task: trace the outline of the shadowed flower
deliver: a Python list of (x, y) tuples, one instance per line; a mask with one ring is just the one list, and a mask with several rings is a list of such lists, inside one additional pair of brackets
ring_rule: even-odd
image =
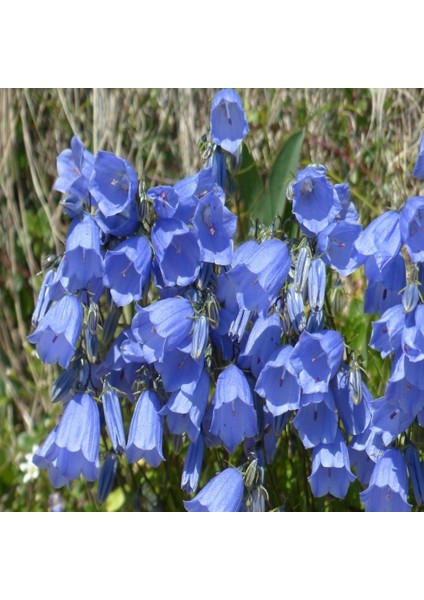
[(400, 215), (400, 229), (402, 240), (406, 247), (413, 262), (424, 262), (424, 197), (415, 196), (408, 198)]
[(93, 172), (90, 183), (90, 192), (95, 199), (102, 214), (107, 218), (127, 210), (134, 199), (138, 188), (138, 180), (137, 173), (129, 162), (121, 158), (110, 152), (99, 151), (95, 160)]
[(361, 499), (365, 506), (365, 511), (376, 512), (409, 512), (412, 506), (407, 502), (408, 480), (404, 459), (400, 451), (393, 449), (388, 449), (384, 453), (378, 460), (375, 465), (370, 481), (369, 487), (360, 494)]
[(157, 467), (164, 459), (162, 448), (163, 427), (162, 418), (159, 413), (161, 407), (159, 397), (151, 390), (146, 390), (141, 395), (138, 401), (132, 417), (128, 438), (126, 452), (126, 456), (129, 463), (136, 462), (143, 458), (147, 463), (153, 467)]
[(312, 458), (312, 472), (308, 479), (311, 486), (312, 492), (315, 497), (322, 497), (328, 493), (338, 498), (342, 499), (346, 496), (350, 483), (356, 479), (350, 469), (350, 463), (348, 450), (340, 432), (338, 432), (335, 442), (330, 444), (320, 444), (314, 448)]

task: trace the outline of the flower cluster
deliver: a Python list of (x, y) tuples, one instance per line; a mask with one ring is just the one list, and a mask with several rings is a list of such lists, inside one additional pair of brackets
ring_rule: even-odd
[[(290, 239), (278, 228), (263, 229), (260, 238), (235, 245), (238, 221), (229, 201), (229, 164), (237, 165), (249, 127), (238, 93), (224, 88), (212, 100), (208, 151), (203, 169), (173, 184), (146, 189), (129, 161), (106, 151), (93, 156), (76, 136), (58, 158), (55, 189), (65, 194), (62, 204), (71, 220), (63, 256), (55, 258), (45, 276), (33, 317), (34, 330), (29, 337), (42, 361), (63, 367), (51, 391), (51, 400), (65, 405), (61, 420), (34, 455), (35, 465), (47, 469), (54, 487), (62, 487), (81, 475), (89, 481), (98, 480), (98, 498), (102, 502), (112, 490), (121, 458), (158, 467), (166, 458), (166, 433), (187, 442), (180, 488), (190, 496), (198, 490), (206, 451), (221, 445), (233, 464), (211, 479), (193, 499), (184, 502), (187, 511), (263, 511), (267, 508), (266, 467), (273, 461), (283, 428), (292, 428), (311, 457), (309, 482), (313, 495), (344, 498), (356, 476), (367, 489), (360, 495), (367, 510), (407, 510), (408, 472), (419, 504), (424, 494), (423, 471), (416, 448), (410, 441), (404, 453), (394, 443), (415, 419), (424, 423), (424, 310), (419, 290), (424, 278), (424, 197), (409, 198), (401, 212), (388, 211), (363, 230), (347, 184), (332, 184), (324, 165), (312, 164), (299, 171), (287, 190), (299, 234)], [(384, 397), (375, 401), (362, 379), (360, 366), (335, 326), (325, 290), (334, 277), (347, 277), (363, 264), (369, 283), (365, 298), (365, 311), (384, 313), (373, 325), (371, 345), (385, 356), (394, 353), (392, 372)], [(421, 154), (414, 173), (423, 178)]]

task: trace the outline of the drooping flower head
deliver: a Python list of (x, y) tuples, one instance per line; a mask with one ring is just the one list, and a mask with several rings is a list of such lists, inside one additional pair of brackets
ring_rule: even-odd
[(377, 512), (407, 512), (411, 510), (411, 505), (407, 502), (408, 480), (404, 459), (400, 451), (393, 449), (388, 449), (384, 453), (377, 461), (372, 474), (368, 488), (359, 495), (365, 506), (366, 511)]
[(141, 395), (136, 405), (131, 422), (126, 450), (126, 455), (128, 462), (132, 463), (144, 458), (149, 465), (156, 468), (164, 459), (162, 449), (163, 427), (163, 420), (160, 414), (160, 400), (156, 393), (151, 390), (146, 390)]
[(402, 240), (406, 247), (413, 262), (424, 262), (424, 197), (417, 196), (408, 198), (400, 215), (400, 229)]
[(102, 214), (107, 218), (127, 210), (134, 199), (138, 188), (138, 180), (137, 173), (129, 162), (122, 158), (110, 152), (99, 151), (96, 157), (90, 184), (90, 192), (95, 199)]
[(238, 512), (240, 508), (244, 490), (243, 476), (236, 468), (229, 467), (211, 479), (197, 495), (193, 500), (184, 502), (185, 509), (189, 512)]
[(230, 88), (220, 90), (215, 96), (212, 102), (210, 123), (211, 125), (211, 137), (212, 141), (220, 146), (225, 150), (231, 153), (235, 153), (248, 133), (249, 128), (239, 94), (234, 90)]

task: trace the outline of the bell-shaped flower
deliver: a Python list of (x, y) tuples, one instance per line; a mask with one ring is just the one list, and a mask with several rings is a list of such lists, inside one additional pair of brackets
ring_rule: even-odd
[[(71, 147), (61, 152), (57, 159), (57, 168), (59, 176), (54, 183), (54, 189), (64, 193), (68, 196), (64, 204), (66, 210), (67, 204), (78, 206), (77, 212), (82, 212), (83, 208), (83, 203), (89, 204), (88, 196), (89, 182), (93, 170), (94, 162), (94, 156), (85, 147), (78, 137), (74, 136), (71, 141)], [(67, 214), (75, 215), (75, 211)]]
[(346, 496), (350, 483), (356, 479), (350, 469), (350, 463), (348, 450), (340, 432), (338, 432), (335, 441), (330, 444), (320, 444), (314, 448), (312, 458), (312, 472), (308, 479), (314, 496), (321, 497), (329, 493), (338, 498), (342, 499)]
[(309, 394), (316, 392), (326, 392), (331, 378), (336, 374), (340, 366), (343, 355), (344, 349), (343, 341), (339, 333), (331, 330), (324, 330), (312, 334), (306, 331), (302, 333), (295, 347), (291, 357), (291, 361), (298, 378), (298, 381), (304, 393)]
[(31, 323), (35, 328), (39, 322), (45, 315), (52, 301), (50, 291), (50, 287), (55, 277), (55, 272), (53, 269), (49, 269), (45, 275), (37, 300), (31, 319)]
[(38, 325), (35, 331), (28, 336), (28, 341), (36, 345), (37, 352), (41, 360), (47, 364), (59, 363), (63, 368), (67, 368), (75, 352), (76, 344), (81, 332), (83, 316), (83, 311), (82, 306), (77, 297), (71, 295), (67, 295), (52, 305)]
[(396, 351), (401, 346), (403, 329), (405, 325), (405, 313), (402, 305), (398, 304), (385, 311), (381, 318), (372, 323), (372, 334), (370, 344), (371, 347), (380, 352), (383, 358)]
[(373, 255), (367, 258), (365, 265), (365, 274), (368, 281), (368, 286), (365, 292), (364, 303), (364, 311), (367, 313), (383, 313), (389, 308), (401, 303), (401, 296), (399, 292), (406, 286), (406, 270), (404, 258), (400, 253), (392, 258), (382, 269), (379, 268)]
[(151, 238), (152, 243), (155, 253), (156, 261), (161, 273), (164, 283), (168, 286), (187, 286), (194, 282), (199, 273), (201, 264), (201, 250), (198, 239), (193, 229), (181, 221), (174, 219), (159, 219), (153, 227)]
[(101, 212), (106, 217), (110, 217), (127, 210), (134, 199), (138, 189), (138, 178), (136, 172), (130, 163), (124, 159), (110, 152), (99, 151), (96, 156), (93, 173), (90, 182), (90, 192), (96, 201)]
[(288, 411), (298, 409), (301, 391), (297, 379), (297, 375), (291, 363), (291, 356), (293, 352), (293, 346), (287, 345), (280, 350), (276, 351), (265, 365), (258, 378), (255, 389), (258, 394), (265, 399), (267, 407), (271, 414), (276, 417)]
[(376, 462), (370, 481), (368, 488), (359, 495), (365, 506), (365, 510), (371, 512), (409, 512), (412, 506), (407, 502), (408, 482), (408, 478), (404, 459), (400, 451), (395, 449), (388, 449), (384, 453)]
[(230, 365), (221, 372), (217, 380), (215, 393), (213, 401), (213, 413), (210, 432), (220, 438), (229, 453), (233, 454), (237, 446), (246, 438), (255, 436), (258, 432), (257, 417), (251, 390), (248, 382), (242, 371), (234, 365)]
[(93, 217), (89, 213), (84, 213), (81, 219), (76, 217), (70, 226), (67, 238), (65, 253), (61, 265), (61, 283), (64, 289), (69, 292), (75, 292), (86, 289), (94, 292), (99, 280), (103, 283), (103, 260), (100, 248), (100, 231)]
[(402, 241), (405, 245), (413, 262), (424, 262), (424, 197), (416, 196), (408, 198), (400, 214), (400, 230)]
[(252, 311), (256, 310), (260, 315), (265, 316), (268, 310), (277, 297), (290, 269), (290, 257), (286, 244), (278, 239), (272, 239), (259, 244), (255, 242), (247, 242), (239, 247), (235, 254), (232, 269), (226, 274), (233, 283), (236, 290), (236, 297), (240, 308)]
[(152, 256), (151, 250), (147, 239), (141, 236), (136, 236), (122, 242), (115, 248), (107, 252), (104, 261), (105, 269), (104, 282), (106, 287), (110, 288), (112, 297), (116, 305), (120, 307), (141, 299), (145, 287), (149, 280), (151, 266)]
[(211, 140), (225, 150), (231, 153), (235, 153), (248, 133), (249, 129), (242, 103), (240, 96), (235, 90), (228, 88), (219, 91), (212, 100), (210, 121), (211, 129)]
[(361, 234), (354, 244), (359, 255), (362, 255), (364, 262), (368, 257), (373, 256), (380, 270), (394, 257), (399, 254), (402, 243), (399, 222), (399, 213), (394, 211), (387, 211), (373, 220)]
[(342, 209), (339, 198), (333, 187), (327, 179), (325, 171), (318, 169), (311, 165), (297, 173), (296, 181), (293, 185), (293, 212), (299, 223), (305, 227), (309, 233), (317, 235), (333, 222)]
[(206, 409), (208, 401), (210, 385), (209, 377), (206, 371), (202, 371), (200, 378), (182, 386), (172, 393), (167, 403), (161, 410), (161, 415), (166, 416), (168, 427), (170, 432), (176, 435), (186, 433), (192, 442), (196, 442), (200, 432), (201, 425)]
[(372, 413), (371, 405), (372, 401), (372, 397), (370, 392), (365, 384), (361, 381), (362, 397), (361, 401), (357, 405), (353, 401), (352, 394), (350, 393), (349, 378), (349, 371), (343, 368), (333, 379), (330, 386), (333, 392), (338, 412), (342, 420), (346, 433), (356, 435), (364, 432), (371, 423)]
[(210, 480), (202, 489), (193, 500), (188, 501), (184, 501), (184, 507), (189, 512), (239, 512), (244, 492), (244, 483), (242, 474), (235, 468), (229, 467)]
[(420, 459), (418, 451), (415, 445), (409, 444), (405, 449), (404, 454), (414, 494), (417, 505), (420, 506), (424, 503), (424, 466)]
[(270, 357), (280, 346), (281, 341), (282, 329), (279, 316), (275, 313), (266, 318), (258, 317), (256, 320), (250, 332), (245, 346), (239, 357), (247, 360), (247, 367), (250, 368), (254, 376), (258, 377)]
[(89, 393), (75, 395), (67, 404), (63, 415), (57, 427), (49, 449), (44, 453), (43, 460), (52, 463), (61, 475), (65, 478), (71, 480), (75, 479), (81, 475), (88, 481), (94, 481), (98, 478), (99, 470), (100, 417), (98, 408), (96, 403)]
[(418, 157), (412, 174), (415, 177), (419, 179), (424, 179), (424, 133), (422, 133), (420, 142), (419, 151)]
[(141, 395), (137, 402), (131, 421), (126, 450), (126, 456), (129, 463), (136, 462), (143, 459), (153, 467), (157, 467), (164, 459), (162, 450), (163, 430), (163, 420), (160, 414), (161, 405), (160, 400), (156, 393), (151, 390), (146, 390)]
[(137, 213), (137, 206), (135, 201), (132, 201), (129, 205), (127, 209), (117, 214), (107, 217), (103, 215), (99, 210), (94, 218), (99, 228), (106, 237), (115, 236), (113, 237), (123, 238), (133, 235), (139, 226), (139, 221)]
[(361, 225), (343, 221), (338, 221), (335, 223), (331, 224), (322, 231), (318, 236), (318, 249), (322, 256), (322, 260), (336, 270), (341, 276), (347, 276), (354, 272), (363, 261), (361, 258), (358, 258), (358, 253), (354, 245), (362, 230)]
[(305, 448), (311, 448), (321, 444), (330, 444), (335, 442), (338, 430), (338, 417), (334, 406), (330, 407), (328, 402), (324, 401), (318, 402), (312, 402), (300, 408), (293, 422), (294, 427), (297, 429), (299, 436)]
[(189, 300), (185, 298), (168, 298), (158, 301), (145, 308), (138, 307), (138, 311), (133, 320), (132, 325), (132, 331), (137, 342), (143, 343), (143, 352), (145, 357), (148, 362), (154, 362), (162, 359), (166, 350), (171, 351), (175, 349), (188, 337), (193, 325), (194, 310)]
[(148, 190), (147, 196), (153, 200), (155, 213), (160, 219), (165, 218), (173, 218), (179, 206), (179, 194), (173, 186), (158, 186)]
[(204, 355), (198, 359), (193, 359), (190, 353), (191, 342), (187, 339), (187, 345), (182, 348), (169, 349), (165, 352), (162, 360), (154, 363), (156, 369), (161, 376), (163, 385), (167, 392), (173, 392), (180, 389), (184, 386), (199, 380), (204, 364)]
[(230, 265), (233, 255), (233, 238), (236, 232), (237, 224), (237, 217), (229, 209), (225, 207), (225, 197), (223, 192), (219, 186), (215, 186), (213, 191), (209, 192), (200, 199), (195, 212), (193, 221), (202, 252), (202, 260), (208, 262), (220, 265)]

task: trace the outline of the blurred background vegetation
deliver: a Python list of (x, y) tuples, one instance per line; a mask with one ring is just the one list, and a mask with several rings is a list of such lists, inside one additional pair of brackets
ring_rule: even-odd
[[(41, 284), (41, 261), (49, 254), (62, 253), (68, 221), (59, 205), (60, 195), (52, 190), (56, 174), (56, 156), (69, 145), (72, 135), (76, 133), (93, 152), (101, 149), (115, 152), (130, 160), (139, 173), (143, 173), (148, 187), (162, 183), (170, 184), (202, 167), (198, 143), (208, 128), (210, 102), (216, 89), (2, 89), (0, 95), (0, 510), (46, 510), (61, 507), (65, 510), (181, 510), (181, 499), (173, 497), (164, 501), (161, 490), (178, 490), (183, 457), (175, 455), (157, 470), (130, 472), (139, 487), (139, 496), (126, 494), (124, 482), (101, 507), (95, 499), (96, 487), (79, 480), (55, 495), (44, 472), (34, 479), (25, 476), (26, 455), (44, 440), (61, 411), (50, 403), (49, 392), (56, 370), (42, 364), (27, 341), (34, 302)], [(306, 129), (299, 160), (301, 164), (324, 163), (335, 182), (347, 181), (364, 225), (384, 210), (399, 208), (408, 196), (419, 194), (418, 182), (410, 176), (416, 158), (423, 119), (424, 93), (422, 89), (240, 89), (251, 129), (247, 143), (262, 175), (266, 177), (281, 147), (293, 132)], [(269, 490), (273, 507), (283, 506), (288, 510), (343, 510), (359, 508), (354, 485), (345, 503), (334, 500), (312, 500), (307, 483), (296, 476), (300, 461), (309, 475), (306, 452), (294, 450), (290, 434), (284, 434), (276, 463), (269, 475)], [(344, 333), (362, 356), (368, 375), (368, 383), (375, 395), (381, 394), (385, 368), (375, 353), (365, 352), (371, 317), (363, 314), (362, 301), (363, 281), (359, 273), (343, 283), (348, 302), (338, 318)], [(213, 466), (201, 481), (206, 481), (213, 473)]]

